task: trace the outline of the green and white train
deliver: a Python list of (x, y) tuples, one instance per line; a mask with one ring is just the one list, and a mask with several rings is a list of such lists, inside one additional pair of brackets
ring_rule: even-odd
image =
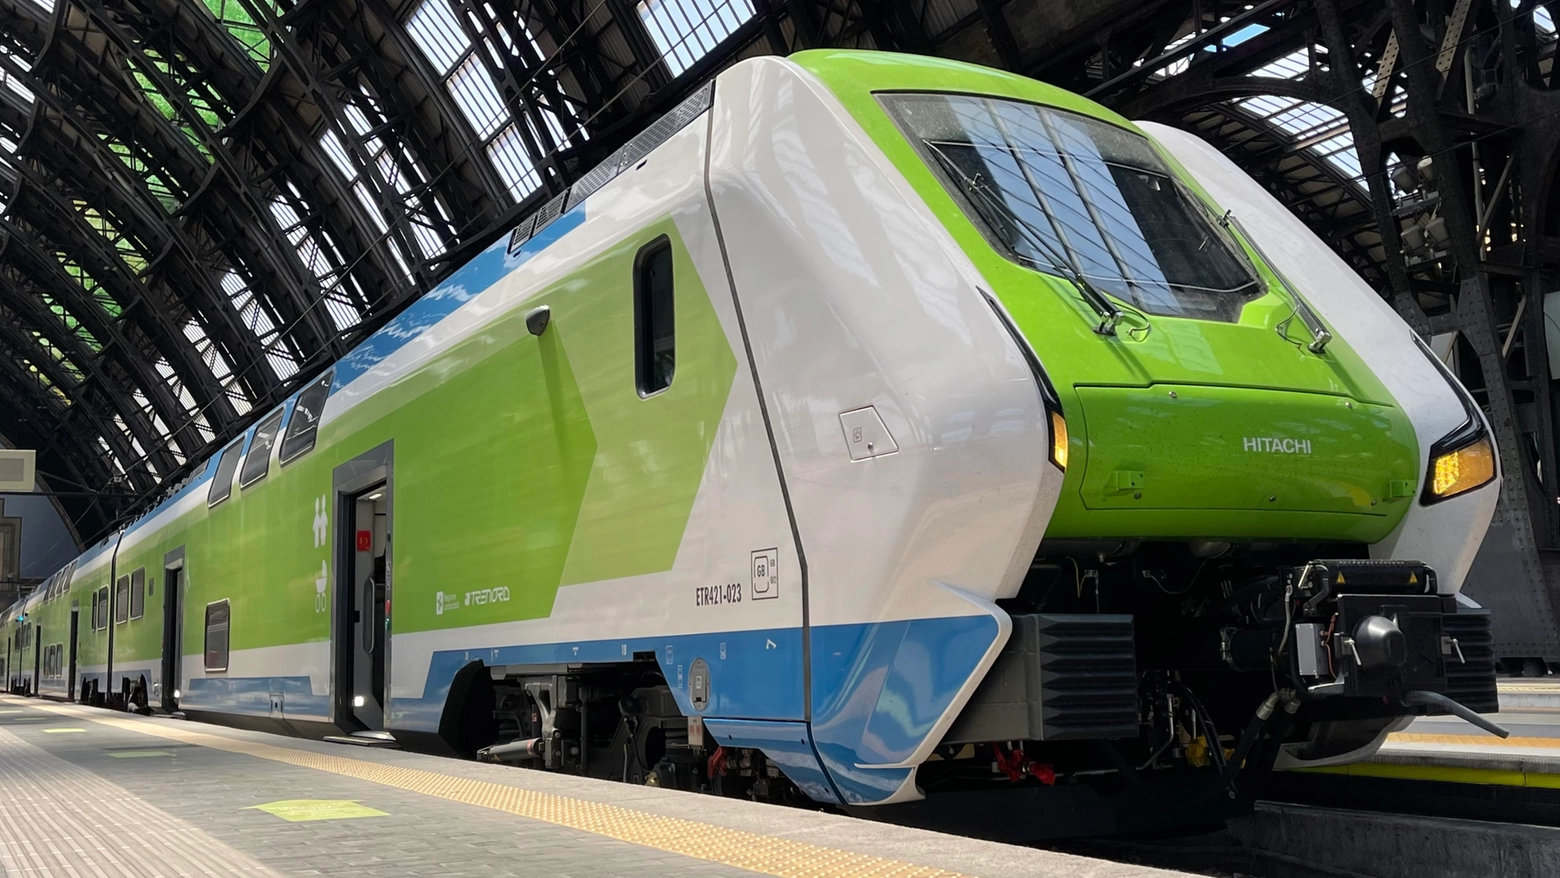
[(596, 776), (855, 806), (915, 801), (928, 791), (1096, 782), (1117, 773), (1241, 783), (1242, 771), (1359, 759), (1413, 714), (1494, 708), (1487, 616), (1458, 593), (1493, 511), (1500, 475), (1486, 422), (1466, 391), (1362, 281), (1261, 188), (1205, 143), (1172, 128), (1133, 124), (1082, 98), (1020, 77), (951, 61), (826, 50), (738, 63), (223, 449), (189, 484), (58, 574), (6, 615), (6, 672), (14, 689), (316, 735), (366, 736)]

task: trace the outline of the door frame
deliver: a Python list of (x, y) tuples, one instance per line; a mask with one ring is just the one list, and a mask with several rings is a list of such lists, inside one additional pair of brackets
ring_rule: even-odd
[(68, 644), (68, 668), (66, 672), (67, 696), (68, 700), (75, 701), (77, 693), (77, 683), (76, 678), (79, 636), (80, 606), (79, 601), (72, 601), (70, 609), (70, 628)]
[[(186, 586), (185, 565), (185, 547), (181, 546), (165, 554), (162, 569), (163, 628), (162, 637), (161, 687), (160, 700), (162, 709), (170, 714), (179, 709), (173, 693), (181, 688), (182, 664), (184, 591)], [(173, 573), (174, 587), (169, 586), (169, 573)]]
[[(337, 727), (348, 734), (358, 730), (351, 703), (351, 661), (355, 647), (353, 621), (347, 609), (351, 606), (351, 591), (356, 585), (352, 576), (355, 551), (355, 531), (347, 525), (354, 520), (354, 504), (361, 495), (382, 485), (385, 492), (386, 520), (386, 600), (393, 607), (393, 576), (391, 572), (394, 511), (393, 460), (394, 442), (390, 440), (336, 467), (333, 471), (332, 503), (334, 527), (331, 556), (334, 560), (332, 573), (331, 602), (330, 721)], [(383, 704), (387, 727), (390, 713), (393, 639), (388, 630), (384, 633), (385, 664)]]

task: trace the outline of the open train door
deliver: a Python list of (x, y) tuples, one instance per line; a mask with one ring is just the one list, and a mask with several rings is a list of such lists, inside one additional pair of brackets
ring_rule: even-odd
[(73, 701), (76, 697), (76, 676), (79, 633), (80, 612), (79, 601), (72, 605), (70, 612), (70, 624), (68, 646), (67, 699)]
[(385, 739), (385, 716), (388, 711), (391, 585), (392, 443), (386, 443), (336, 468), (334, 475), (336, 559), (332, 608), (332, 715), (334, 724), (350, 735)]
[(178, 700), (182, 694), (182, 664), (183, 642), (182, 631), (184, 587), (185, 583), (184, 570), (185, 550), (181, 547), (165, 555), (162, 595), (163, 599), (163, 621), (161, 687), (160, 697), (162, 710), (170, 714), (178, 710)]

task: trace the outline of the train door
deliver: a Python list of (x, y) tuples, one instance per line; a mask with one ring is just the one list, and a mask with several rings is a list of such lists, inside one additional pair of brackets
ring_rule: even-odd
[(37, 695), (41, 683), (42, 637), (41, 624), (33, 626), (31, 630), (34, 655), (34, 666), (31, 687), (29, 694)]
[(74, 701), (76, 697), (76, 674), (80, 612), (79, 603), (73, 603), (70, 612), (70, 621), (68, 650), (67, 696), (69, 700)]
[(388, 443), (336, 468), (336, 571), (333, 607), (333, 706), (336, 725), (349, 732), (383, 732), (388, 705), (391, 592), (391, 537), (392, 481), (390, 473), (391, 448)]
[(182, 634), (182, 603), (184, 595), (184, 551), (182, 547), (165, 556), (163, 594), (163, 621), (161, 683), (161, 707), (165, 712), (172, 713), (178, 709), (177, 701), (181, 694), (183, 641)]

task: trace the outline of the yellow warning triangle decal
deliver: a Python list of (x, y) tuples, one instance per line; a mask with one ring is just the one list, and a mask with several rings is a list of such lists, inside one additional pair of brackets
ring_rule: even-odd
[(1344, 575), (1341, 573), (1337, 575), (1336, 584), (1345, 584), (1345, 580)]
[(1415, 573), (1411, 572), (1410, 577), (1408, 582), (1412, 585), (1417, 584), (1419, 581)]

